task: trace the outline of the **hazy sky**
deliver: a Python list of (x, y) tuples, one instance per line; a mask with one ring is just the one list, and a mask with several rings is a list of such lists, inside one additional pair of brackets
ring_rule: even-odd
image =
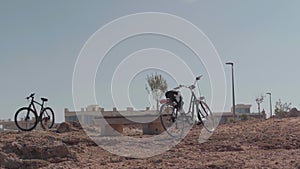
[[(0, 7), (0, 92), (0, 119), (12, 118), (18, 108), (27, 104), (25, 99), (31, 92), (35, 92), (37, 101), (42, 96), (49, 97), (49, 104), (55, 111), (58, 121), (62, 121), (64, 108), (74, 109), (72, 98), (72, 78), (76, 60), (82, 47), (92, 34), (109, 22), (125, 15), (144, 12), (160, 12), (173, 14), (183, 18), (194, 24), (206, 34), (215, 47), (223, 63), (233, 60), (235, 67), (236, 103), (252, 104), (252, 112), (257, 112), (256, 97), (267, 92), (272, 92), (273, 106), (280, 97), (282, 101), (292, 102), (293, 107), (300, 108), (300, 99), (299, 90), (300, 82), (298, 66), (300, 59), (300, 19), (300, 1), (292, 0), (288, 1), (260, 0), (242, 1), (238, 0), (216, 1), (184, 0), (144, 1), (140, 0), (132, 1), (103, 1), (53, 0), (49, 1), (29, 0), (24, 1), (8, 0), (0, 0)], [(113, 68), (125, 57), (134, 51), (152, 47), (165, 49), (181, 56), (190, 64), (194, 73), (206, 75), (204, 67), (200, 64), (198, 69), (194, 62), (186, 58), (192, 54), (178, 43), (168, 38), (147, 35), (139, 37), (134, 37), (115, 47), (106, 57), (106, 64), (99, 67), (95, 82), (97, 99), (100, 105), (108, 110), (112, 109), (113, 105), (111, 100), (107, 99)], [(136, 107), (147, 107), (145, 85), (145, 75), (153, 70), (146, 70), (133, 78), (130, 96)], [(225, 111), (229, 111), (231, 103), (231, 69), (223, 64), (227, 81), (227, 97)], [(203, 80), (204, 94), (209, 96), (209, 83), (207, 76)], [(269, 100), (268, 96), (262, 106), (269, 113)], [(170, 88), (176, 85), (174, 79), (168, 77)], [(108, 73), (102, 73), (106, 69)]]

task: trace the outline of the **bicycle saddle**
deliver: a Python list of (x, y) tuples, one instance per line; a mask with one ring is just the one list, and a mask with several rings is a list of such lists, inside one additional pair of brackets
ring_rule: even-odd
[(41, 98), (41, 100), (45, 102), (49, 100), (46, 98)]

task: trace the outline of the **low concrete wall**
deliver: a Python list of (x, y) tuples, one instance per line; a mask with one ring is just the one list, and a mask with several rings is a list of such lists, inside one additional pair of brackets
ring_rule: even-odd
[(101, 135), (106, 136), (110, 136), (121, 135), (123, 132), (123, 125), (121, 124), (110, 124), (112, 125), (107, 124), (101, 127)]
[(160, 123), (156, 122), (151, 123), (143, 124), (143, 134), (146, 134), (153, 135), (162, 133), (164, 130), (161, 123), (159, 122)]

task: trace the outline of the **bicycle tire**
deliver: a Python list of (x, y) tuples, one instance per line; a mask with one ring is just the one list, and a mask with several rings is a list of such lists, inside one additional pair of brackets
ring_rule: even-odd
[(40, 120), (42, 128), (45, 129), (51, 129), (53, 127), (55, 119), (54, 112), (50, 107), (45, 107), (47, 108), (44, 108), (40, 116)]
[(31, 108), (25, 107), (21, 107), (23, 108), (18, 109), (16, 113), (15, 114), (15, 118), (14, 116), (15, 123), (18, 128), (23, 131), (29, 131), (33, 130), (36, 126), (38, 121), (37, 116), (37, 115)]
[(198, 117), (201, 122), (201, 123), (205, 129), (209, 132), (213, 132), (215, 129), (215, 123), (213, 115), (210, 108), (209, 107), (204, 101), (200, 101), (201, 109), (202, 107), (203, 113), (199, 109), (198, 116)]
[(177, 113), (177, 111), (171, 103), (166, 103), (162, 105), (160, 111), (160, 120), (163, 128), (171, 137), (180, 138), (181, 138), (182, 135), (184, 130), (184, 122), (178, 118)]
[(195, 124), (195, 121), (194, 112), (190, 112), (192, 111), (188, 112), (186, 116), (187, 124), (190, 125), (190, 126)]

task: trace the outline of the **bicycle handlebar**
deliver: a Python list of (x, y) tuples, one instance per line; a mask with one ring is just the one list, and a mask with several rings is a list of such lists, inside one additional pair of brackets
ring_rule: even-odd
[(195, 85), (198, 80), (200, 80), (203, 75), (200, 75), (195, 78), (195, 82), (191, 85), (189, 86), (185, 85), (181, 85), (181, 84), (177, 87), (174, 88), (174, 90), (177, 90), (183, 87), (193, 90), (192, 89), (196, 88), (195, 87)]
[(200, 75), (196, 77), (196, 81), (199, 80), (200, 80), (203, 75)]
[(31, 93), (30, 96), (26, 97), (27, 101), (29, 98), (33, 98), (35, 94), (36, 93)]
[(183, 85), (179, 85), (179, 86), (174, 88), (174, 90), (177, 90), (181, 88), (182, 86)]
[(191, 89), (191, 90), (195, 88), (195, 85), (189, 85), (191, 86), (183, 85), (179, 85), (179, 86), (174, 88), (174, 90), (177, 90), (183, 87), (186, 88)]

